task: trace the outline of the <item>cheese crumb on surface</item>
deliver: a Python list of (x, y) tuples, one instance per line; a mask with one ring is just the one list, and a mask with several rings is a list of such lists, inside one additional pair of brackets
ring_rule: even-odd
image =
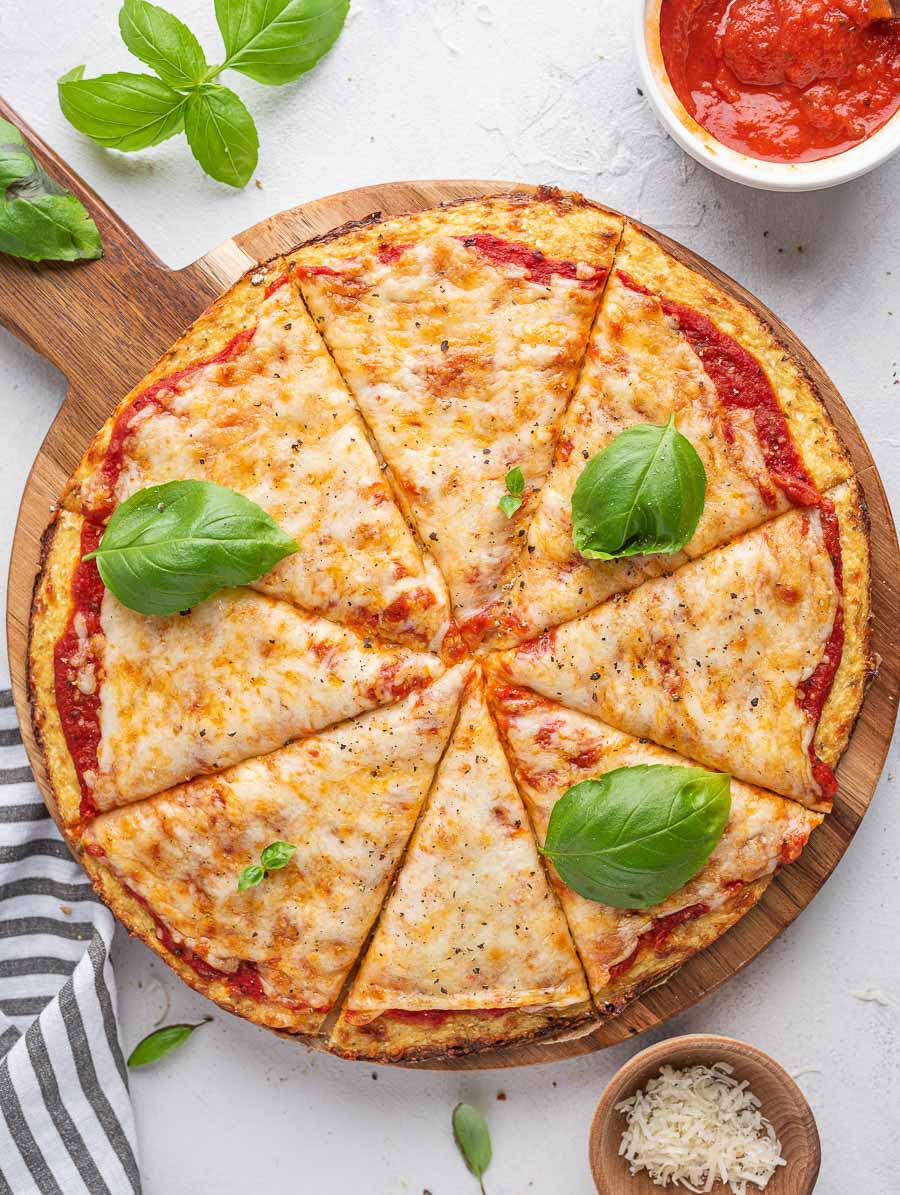
[(733, 1195), (747, 1195), (749, 1184), (762, 1191), (779, 1167), (786, 1163), (771, 1123), (760, 1113), (760, 1102), (746, 1083), (734, 1079), (732, 1066), (719, 1062), (710, 1067), (700, 1065), (679, 1070), (667, 1065), (630, 1098), (615, 1105), (628, 1121), (618, 1152), (629, 1162), (632, 1175), (644, 1169), (657, 1186), (679, 1185), (693, 1192), (710, 1192), (718, 1181), (728, 1185)]

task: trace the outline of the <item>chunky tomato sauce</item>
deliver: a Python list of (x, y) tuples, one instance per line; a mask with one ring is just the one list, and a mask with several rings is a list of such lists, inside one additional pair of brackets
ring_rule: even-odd
[(869, 20), (870, 0), (661, 0), (660, 41), (666, 70), (675, 92), (690, 115), (721, 143), (755, 158), (781, 162), (813, 161), (841, 153), (871, 136), (900, 108), (900, 28), (896, 22)]
[(435, 1009), (418, 1010), (390, 1009), (385, 1011), (381, 1016), (407, 1024), (438, 1027), (444, 1024), (453, 1017), (471, 1015), (486, 1018), (496, 1018), (518, 1010), (508, 1007), (503, 1008), (473, 1009), (457, 1009), (453, 1010)]
[(606, 275), (606, 268), (596, 267), (585, 277), (579, 276), (579, 265), (572, 261), (550, 258), (524, 244), (505, 240), (489, 233), (480, 233), (457, 237), (467, 248), (472, 248), (494, 265), (512, 265), (524, 269), (528, 280), (544, 285), (549, 285), (554, 275), (576, 280), (585, 288), (596, 288), (602, 285)]
[(631, 968), (644, 948), (650, 948), (658, 953), (662, 951), (668, 938), (677, 926), (694, 920), (706, 914), (710, 910), (706, 904), (698, 903), (654, 919), (650, 929), (641, 934), (632, 953), (609, 968), (609, 980), (618, 979)]
[[(653, 293), (624, 272), (617, 271), (618, 279), (633, 291), (657, 299), (664, 313), (673, 321), (701, 361), (725, 412), (740, 410), (752, 412), (755, 431), (771, 481), (794, 505), (819, 508), (824, 544), (833, 563), (835, 583), (840, 597), (826, 649), (814, 672), (798, 688), (797, 703), (816, 728), (842, 656), (844, 642), (843, 593), (843, 570), (838, 520), (831, 500), (818, 491), (791, 437), (789, 427), (766, 372), (756, 358), (706, 316), (692, 307)], [(838, 788), (832, 769), (816, 755), (814, 735), (809, 748), (813, 776), (825, 799), (832, 799)], [(776, 495), (761, 488), (764, 499), (774, 508)], [(725, 435), (733, 440), (733, 432), (726, 424)]]

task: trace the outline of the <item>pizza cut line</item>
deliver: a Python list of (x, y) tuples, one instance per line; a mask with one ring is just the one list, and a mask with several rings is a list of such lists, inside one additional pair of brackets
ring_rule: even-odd
[[(350, 1057), (412, 1062), (581, 1032), (623, 1008), (716, 940), (760, 899), (778, 870), (796, 860), (838, 791), (834, 770), (848, 742), (872, 668), (869, 650), (869, 548), (864, 496), (837, 433), (799, 361), (733, 287), (695, 270), (654, 235), (579, 197), (545, 189), (530, 195), (498, 195), (342, 228), (252, 271), (208, 310), (110, 416), (71, 478), (45, 540), (30, 629), (30, 694), (54, 811), (104, 901), (190, 984), (233, 1012)], [(711, 857), (690, 882), (650, 909), (613, 909), (577, 895), (538, 853), (554, 803), (575, 783), (646, 762), (692, 765), (731, 773), (731, 819)], [(104, 588), (90, 553), (118, 504), (145, 486), (187, 478), (217, 482), (254, 500), (301, 545), (266, 576), (167, 618), (136, 615)], [(584, 463), (627, 427), (670, 419), (698, 451), (707, 475), (707, 502), (695, 534), (681, 552), (603, 561), (582, 559), (572, 547), (571, 494)], [(242, 892), (237, 877), (274, 841), (297, 848), (286, 865)], [(498, 506), (511, 467), (525, 476), (522, 506), (509, 517)]]

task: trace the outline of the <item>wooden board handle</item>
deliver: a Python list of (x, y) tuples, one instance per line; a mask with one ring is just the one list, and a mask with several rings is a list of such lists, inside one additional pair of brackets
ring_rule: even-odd
[(0, 322), (62, 370), (75, 390), (96, 390), (98, 383), (110, 389), (111, 397), (119, 397), (128, 387), (120, 365), (123, 358), (133, 359), (133, 345), (147, 345), (155, 358), (181, 332), (180, 320), (173, 314), (184, 307), (173, 298), (183, 284), (135, 234), (12, 110), (0, 97), (0, 114), (18, 127), (45, 170), (83, 202), (100, 229), (105, 255), (97, 261), (74, 263), (34, 263), (0, 254)]

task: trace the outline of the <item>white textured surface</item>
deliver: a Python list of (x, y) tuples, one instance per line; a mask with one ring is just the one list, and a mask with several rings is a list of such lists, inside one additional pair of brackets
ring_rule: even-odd
[[(296, 202), (357, 185), (396, 178), (464, 176), (550, 181), (578, 188), (679, 238), (739, 279), (784, 317), (830, 371), (864, 429), (894, 503), (900, 495), (900, 419), (894, 378), (900, 320), (900, 160), (839, 190), (804, 196), (755, 194), (706, 173), (665, 138), (635, 87), (629, 0), (361, 0), (335, 52), (313, 76), (293, 87), (269, 90), (236, 76), (231, 81), (257, 115), (262, 144), (258, 187), (237, 194), (202, 177), (180, 139), (142, 155), (116, 156), (81, 140), (57, 111), (54, 80), (79, 61), (94, 71), (133, 68), (115, 33), (116, 1), (5, 0), (0, 11), (5, 96), (172, 265), (184, 264), (239, 229)], [(147, 1195), (229, 1195), (267, 1189), (382, 1195), (464, 1195), (477, 1190), (450, 1141), (449, 1113), (460, 1097), (480, 1103), (490, 1118), (496, 1154), (485, 1184), (490, 1195), (589, 1195), (586, 1136), (594, 1104), (610, 1074), (639, 1043), (576, 1061), (518, 1071), (466, 1075), (390, 1072), (312, 1055), (221, 1013), (178, 1054), (133, 1078)], [(825, 1154), (818, 1195), (900, 1192), (896, 1166), (896, 1115), (900, 1102), (900, 878), (895, 747), (876, 801), (836, 875), (794, 927), (725, 989), (667, 1027), (667, 1032), (717, 1031), (755, 1042), (792, 1069), (818, 1067), (800, 1079), (818, 1119)], [(7, 335), (0, 332), (0, 508), (4, 516), (0, 566), (4, 576), (14, 514), (29, 465), (65, 391), (62, 377)], [(125, 1045), (134, 1044), (163, 1012), (171, 1019), (199, 1018), (208, 1009), (142, 946), (120, 941), (118, 963)], [(202, 36), (211, 59), (217, 54), (211, 0), (171, 0)], [(850, 992), (880, 988), (893, 1004), (862, 1003)]]

